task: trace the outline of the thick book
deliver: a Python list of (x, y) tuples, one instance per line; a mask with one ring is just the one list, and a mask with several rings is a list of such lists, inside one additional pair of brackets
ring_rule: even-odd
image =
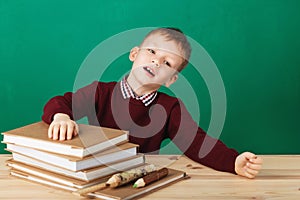
[(137, 155), (138, 149), (138, 145), (131, 143), (125, 143), (115, 146), (112, 148), (81, 158), (74, 157), (58, 154), (53, 153), (16, 145), (7, 143), (7, 147), (6, 150), (15, 153), (23, 154), (35, 159), (69, 170), (76, 171), (82, 170), (110, 163)]
[(25, 180), (37, 183), (48, 186), (61, 189), (64, 190), (72, 191), (76, 191), (77, 189), (73, 187), (66, 185), (61, 184), (56, 182), (50, 181), (46, 179), (43, 179), (43, 178), (28, 174), (24, 172), (16, 170), (12, 170), (10, 171), (10, 175), (11, 175), (18, 178), (25, 179)]
[(89, 182), (62, 175), (42, 169), (35, 167), (22, 163), (12, 160), (14, 159), (10, 159), (6, 161), (6, 165), (9, 167), (11, 172), (14, 171), (14, 172), (19, 174), (26, 175), (26, 177), (33, 177), (46, 180), (77, 189), (81, 189), (87, 187), (103, 182), (103, 178), (96, 179), (92, 181)]
[(119, 171), (123, 171), (133, 167), (135, 166), (139, 166), (145, 163), (145, 161), (144, 154), (138, 154), (134, 156), (111, 163), (84, 170), (78, 171), (73, 171), (64, 169), (36, 159), (17, 153), (13, 153), (12, 156), (13, 156), (13, 160), (21, 163), (25, 164), (52, 172), (80, 180), (87, 181), (92, 181), (96, 179), (100, 178)]
[(36, 123), (35, 123), (9, 131), (3, 132), (3, 142), (42, 150), (46, 151), (60, 154), (73, 156), (81, 158), (106, 149), (110, 148), (115, 145), (129, 141), (128, 140), (128, 132), (121, 130), (88, 125), (83, 124), (79, 124), (79, 134), (71, 140), (66, 140), (62, 141), (54, 140), (48, 138), (48, 129), (49, 125), (41, 121)]
[(167, 186), (172, 184), (180, 180), (187, 178), (187, 177), (186, 173), (182, 171), (169, 168), (168, 167), (169, 172), (167, 176), (157, 181), (143, 187), (139, 188), (133, 188), (133, 183), (126, 184), (126, 185), (115, 188), (109, 188), (109, 187), (102, 190), (96, 191), (98, 192), (89, 193), (88, 196), (92, 198), (98, 198), (108, 200), (125, 200), (134, 199), (150, 193)]

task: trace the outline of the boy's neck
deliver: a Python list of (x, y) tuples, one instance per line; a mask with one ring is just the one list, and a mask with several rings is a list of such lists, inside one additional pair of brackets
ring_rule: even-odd
[(126, 79), (127, 82), (133, 91), (136, 95), (141, 96), (145, 94), (148, 94), (158, 90), (158, 88), (151, 88), (138, 83), (138, 82), (129, 75)]

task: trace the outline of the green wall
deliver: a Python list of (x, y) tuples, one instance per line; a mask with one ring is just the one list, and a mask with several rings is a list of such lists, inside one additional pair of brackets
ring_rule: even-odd
[[(216, 64), (224, 82), (227, 98), (227, 115), (221, 138), (227, 145), (241, 151), (251, 151), (262, 154), (300, 154), (300, 58), (299, 54), (300, 50), (300, 0), (204, 0), (184, 1), (174, 0), (130, 1), (118, 0), (110, 1), (90, 0), (86, 1), (78, 0), (63, 1), (55, 0), (0, 0), (0, 113), (0, 132), (7, 131), (37, 121), (41, 119), (43, 106), (50, 97), (72, 90), (76, 74), (86, 56), (102, 41), (114, 35), (127, 30), (143, 27), (172, 26), (178, 27), (204, 47)], [(201, 128), (207, 129), (210, 122), (211, 113), (210, 98), (207, 88), (201, 76), (193, 66), (189, 65), (182, 74), (189, 79), (190, 83), (196, 92), (199, 103)], [(130, 69), (130, 63), (127, 59), (127, 55), (123, 55), (113, 63), (101, 79), (109, 81), (119, 79), (122, 73)], [(4, 153), (4, 144), (0, 144), (0, 152)], [(164, 151), (169, 154), (173, 147)], [(194, 108), (189, 108), (194, 115)]]

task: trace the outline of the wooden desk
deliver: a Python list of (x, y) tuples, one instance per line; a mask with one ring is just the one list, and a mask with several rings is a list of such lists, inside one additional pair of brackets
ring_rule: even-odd
[[(181, 181), (146, 196), (141, 199), (146, 200), (161, 200), (159, 199), (167, 200), (176, 199), (180, 200), (191, 199), (215, 199), (213, 200), (222, 199), (269, 199), (300, 200), (300, 155), (290, 156), (278, 156), (262, 156), (264, 160), (263, 168), (257, 178), (252, 180), (227, 173), (219, 172), (208, 168), (194, 162), (183, 156), (147, 156), (148, 162), (156, 164), (165, 165), (169, 167), (186, 171), (191, 178), (186, 180)], [(4, 165), (6, 160), (12, 157), (9, 155), (0, 155), (0, 199), (41, 199), (45, 200), (80, 199), (86, 199), (75, 196), (68, 192), (33, 183), (9, 176), (8, 168)]]

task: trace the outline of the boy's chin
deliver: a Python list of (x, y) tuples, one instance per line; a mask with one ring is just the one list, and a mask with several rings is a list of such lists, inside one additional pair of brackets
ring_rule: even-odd
[(155, 90), (158, 90), (162, 85), (163, 84), (155, 83), (145, 83), (144, 82), (143, 87)]

